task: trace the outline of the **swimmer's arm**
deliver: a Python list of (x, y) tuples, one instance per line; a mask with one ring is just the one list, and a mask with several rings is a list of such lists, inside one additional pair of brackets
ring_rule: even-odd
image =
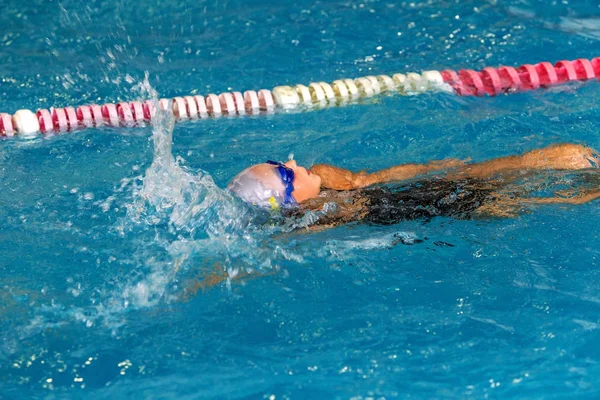
[(311, 169), (312, 172), (320, 176), (322, 180), (321, 186), (326, 189), (343, 190), (348, 190), (357, 189), (381, 183), (386, 183), (410, 179), (423, 174), (463, 166), (465, 162), (455, 159), (448, 159), (446, 160), (433, 161), (426, 164), (405, 164), (396, 166), (371, 173), (362, 171), (357, 173), (344, 169), (325, 164), (316, 164)]
[(551, 170), (578, 170), (600, 166), (600, 158), (594, 149), (580, 145), (567, 143), (553, 145), (540, 149), (533, 150), (520, 155), (502, 157), (478, 163), (467, 164), (455, 159), (436, 161), (426, 164), (406, 164), (393, 167), (372, 173), (361, 172), (356, 173), (343, 169), (327, 165), (315, 165), (311, 170), (322, 178), (322, 186), (329, 189), (342, 190), (356, 189), (375, 184), (410, 179), (422, 174), (443, 170), (452, 169), (446, 177), (450, 179), (464, 178), (468, 177), (482, 179), (487, 179), (500, 174), (530, 171)]
[(202, 279), (196, 279), (190, 282), (181, 295), (182, 300), (186, 301), (196, 296), (200, 290), (203, 292), (214, 287), (222, 284), (228, 281), (231, 283), (236, 282), (244, 282), (250, 279), (272, 275), (278, 272), (279, 268), (274, 268), (266, 272), (256, 271), (249, 272), (243, 268), (236, 269), (232, 272), (226, 271), (224, 267), (219, 264), (215, 264), (211, 272), (201, 274)]

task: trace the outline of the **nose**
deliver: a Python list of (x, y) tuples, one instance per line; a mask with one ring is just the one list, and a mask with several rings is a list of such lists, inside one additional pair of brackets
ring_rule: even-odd
[(294, 161), (296, 160), (291, 160), (287, 161), (284, 165), (288, 167), (288, 168), (295, 169), (297, 166), (296, 162)]

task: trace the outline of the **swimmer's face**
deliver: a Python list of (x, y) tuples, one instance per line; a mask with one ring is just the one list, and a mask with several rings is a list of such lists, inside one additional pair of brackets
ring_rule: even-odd
[(285, 163), (285, 166), (293, 170), (294, 172), (294, 179), (293, 183), (294, 187), (293, 195), (295, 200), (299, 203), (308, 199), (317, 197), (320, 193), (321, 177), (312, 173), (305, 168), (297, 165), (293, 159)]

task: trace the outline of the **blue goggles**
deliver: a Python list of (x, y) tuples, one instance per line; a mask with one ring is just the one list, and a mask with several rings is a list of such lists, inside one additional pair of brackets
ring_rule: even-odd
[(282, 181), (285, 186), (285, 191), (284, 204), (297, 204), (292, 194), (294, 190), (293, 182), (295, 177), (294, 171), (290, 168), (279, 162), (269, 160), (265, 163), (276, 166), (276, 169), (280, 175)]

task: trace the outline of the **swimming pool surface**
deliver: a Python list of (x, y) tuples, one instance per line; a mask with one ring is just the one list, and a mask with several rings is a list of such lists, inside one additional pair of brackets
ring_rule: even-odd
[[(560, 399), (600, 397), (600, 204), (536, 207), (511, 220), (461, 221), (441, 218), (384, 226), (353, 225), (315, 233), (291, 232), (286, 228), (246, 225), (253, 212), (220, 189), (239, 171), (253, 163), (293, 156), (300, 164), (327, 163), (358, 170), (451, 157), (479, 160), (517, 153), (558, 142), (576, 142), (600, 149), (600, 84), (596, 81), (492, 98), (461, 98), (445, 94), (383, 97), (355, 105), (311, 112), (206, 120), (175, 125), (171, 159), (167, 127), (101, 129), (52, 136), (0, 141), (0, 398), (296, 399), (487, 398)], [(496, 0), (480, 1), (146, 1), (4, 1), (0, 18), (0, 111), (134, 100), (148, 95), (140, 86), (147, 71), (151, 86), (163, 97), (253, 89), (374, 74), (523, 64), (600, 56), (600, 8), (597, 1)], [(224, 272), (249, 276), (229, 282), (219, 280)]]

